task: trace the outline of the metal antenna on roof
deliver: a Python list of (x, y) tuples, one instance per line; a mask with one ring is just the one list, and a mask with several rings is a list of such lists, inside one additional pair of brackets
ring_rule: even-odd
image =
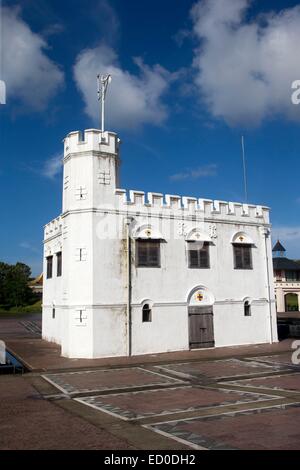
[(97, 77), (97, 87), (98, 101), (100, 101), (100, 109), (101, 121), (100, 123), (101, 131), (104, 132), (105, 116), (105, 99), (108, 86), (111, 82), (112, 78), (110, 74), (102, 75), (98, 74)]
[(245, 154), (244, 137), (244, 136), (241, 137), (242, 153), (243, 165), (244, 183), (245, 199), (245, 203), (249, 202), (248, 201), (248, 197), (247, 182), (246, 167)]

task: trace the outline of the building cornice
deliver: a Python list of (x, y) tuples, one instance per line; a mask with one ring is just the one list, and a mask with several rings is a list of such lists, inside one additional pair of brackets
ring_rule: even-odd
[(181, 209), (181, 214), (164, 214), (161, 212), (152, 212), (140, 210), (141, 211), (133, 210), (115, 209), (105, 208), (101, 209), (97, 208), (85, 208), (83, 209), (72, 209), (65, 212), (60, 217), (65, 218), (72, 214), (87, 213), (94, 213), (105, 214), (122, 215), (125, 217), (129, 216), (142, 217), (148, 217), (169, 220), (171, 219), (181, 221), (200, 222), (219, 223), (231, 225), (243, 225), (259, 227), (271, 228), (271, 224), (262, 221), (258, 222), (250, 221), (245, 218), (243, 220), (239, 219), (235, 220), (228, 220), (227, 218), (207, 217), (202, 215), (194, 214), (186, 214), (183, 212), (188, 210), (186, 209)]
[(86, 151), (70, 153), (69, 153), (63, 158), (63, 162), (65, 163), (69, 160), (73, 158), (81, 157), (85, 157), (89, 156), (93, 157), (110, 158), (112, 157), (118, 159), (118, 154), (116, 153), (105, 152), (101, 151), (92, 150), (88, 150)]

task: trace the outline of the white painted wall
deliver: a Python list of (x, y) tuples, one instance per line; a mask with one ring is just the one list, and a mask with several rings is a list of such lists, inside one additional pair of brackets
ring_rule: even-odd
[(142, 322), (141, 306), (133, 307), (132, 312), (132, 350), (133, 354), (142, 354), (163, 352), (178, 350), (185, 350), (189, 348), (188, 333), (187, 310), (186, 306), (170, 305), (160, 305), (152, 307), (152, 322)]

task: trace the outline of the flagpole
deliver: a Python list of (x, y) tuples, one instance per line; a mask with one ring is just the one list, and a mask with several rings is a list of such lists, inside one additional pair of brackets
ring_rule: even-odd
[(245, 154), (244, 137), (244, 136), (241, 137), (242, 153), (243, 165), (244, 183), (245, 201), (246, 204), (248, 201), (248, 195), (247, 182), (246, 167)]

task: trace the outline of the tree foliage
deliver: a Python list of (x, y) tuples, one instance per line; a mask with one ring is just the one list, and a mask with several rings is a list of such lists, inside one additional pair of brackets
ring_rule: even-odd
[(35, 302), (36, 296), (30, 288), (28, 284), (31, 273), (30, 267), (23, 263), (18, 262), (14, 266), (0, 261), (0, 305), (6, 309), (23, 306)]

